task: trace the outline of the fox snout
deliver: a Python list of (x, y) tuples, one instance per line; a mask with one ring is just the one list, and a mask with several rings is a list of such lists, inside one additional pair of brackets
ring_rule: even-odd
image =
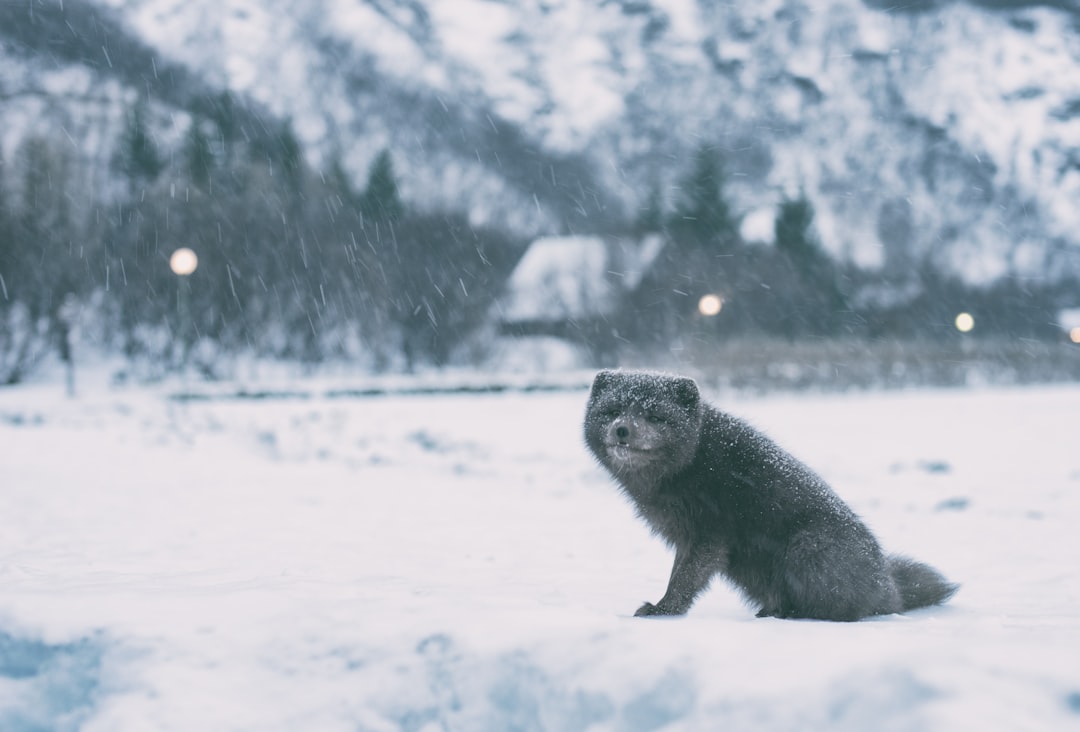
[(612, 446), (627, 447), (635, 449), (651, 449), (664, 439), (653, 426), (632, 416), (624, 416), (619, 417), (610, 424), (607, 431), (607, 444)]

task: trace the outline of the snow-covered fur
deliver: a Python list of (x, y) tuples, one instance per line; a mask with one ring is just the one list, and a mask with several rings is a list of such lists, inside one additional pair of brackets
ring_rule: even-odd
[(870, 530), (819, 476), (752, 426), (703, 402), (693, 379), (659, 373), (603, 370), (595, 376), (583, 424), (586, 444), (598, 461), (610, 472), (647, 524), (675, 550), (675, 561), (666, 593), (656, 604), (645, 602), (634, 615), (684, 615), (716, 574), (727, 578), (759, 609), (758, 616), (853, 621), (867, 616), (900, 612), (946, 601), (958, 588), (930, 567), (902, 557), (886, 556)]

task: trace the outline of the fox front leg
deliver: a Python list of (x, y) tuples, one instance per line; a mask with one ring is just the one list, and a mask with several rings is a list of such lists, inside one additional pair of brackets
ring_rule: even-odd
[(638, 617), (674, 615), (683, 615), (689, 610), (697, 596), (708, 586), (713, 576), (723, 568), (719, 553), (707, 552), (692, 547), (687, 549), (677, 548), (674, 563), (666, 592), (657, 604), (646, 602), (634, 614)]

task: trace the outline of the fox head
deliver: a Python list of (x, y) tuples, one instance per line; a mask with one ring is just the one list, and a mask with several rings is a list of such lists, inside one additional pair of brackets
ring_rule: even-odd
[(585, 421), (585, 441), (595, 458), (623, 483), (651, 484), (665, 475), (676, 472), (692, 460), (699, 441), (702, 401), (696, 384), (691, 378), (651, 372), (603, 370), (596, 375), (590, 392)]

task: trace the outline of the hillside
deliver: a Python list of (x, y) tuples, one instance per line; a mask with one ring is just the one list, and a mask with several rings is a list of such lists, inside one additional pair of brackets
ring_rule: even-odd
[[(642, 207), (655, 187), (670, 201), (695, 147), (704, 141), (723, 151), (740, 213), (774, 208), (782, 194), (804, 189), (815, 205), (823, 240), (832, 252), (863, 263), (905, 267), (926, 257), (981, 281), (1005, 274), (1039, 275), (1077, 266), (1080, 182), (1080, 5), (1073, 2), (925, 2), (901, 5), (843, 0), (807, 5), (796, 0), (715, 4), (678, 0), (627, 0), (597, 3), (379, 0), (310, 3), (110, 0), (156, 49), (294, 119), (313, 156), (342, 150), (352, 170), (363, 171), (379, 147), (390, 146), (401, 156), (404, 191), (417, 200), (468, 207), (476, 219), (525, 226), (583, 226), (616, 203), (624, 214)], [(535, 191), (544, 205), (547, 182), (560, 192), (540, 217), (521, 201)], [(528, 174), (547, 165), (542, 177)]]

